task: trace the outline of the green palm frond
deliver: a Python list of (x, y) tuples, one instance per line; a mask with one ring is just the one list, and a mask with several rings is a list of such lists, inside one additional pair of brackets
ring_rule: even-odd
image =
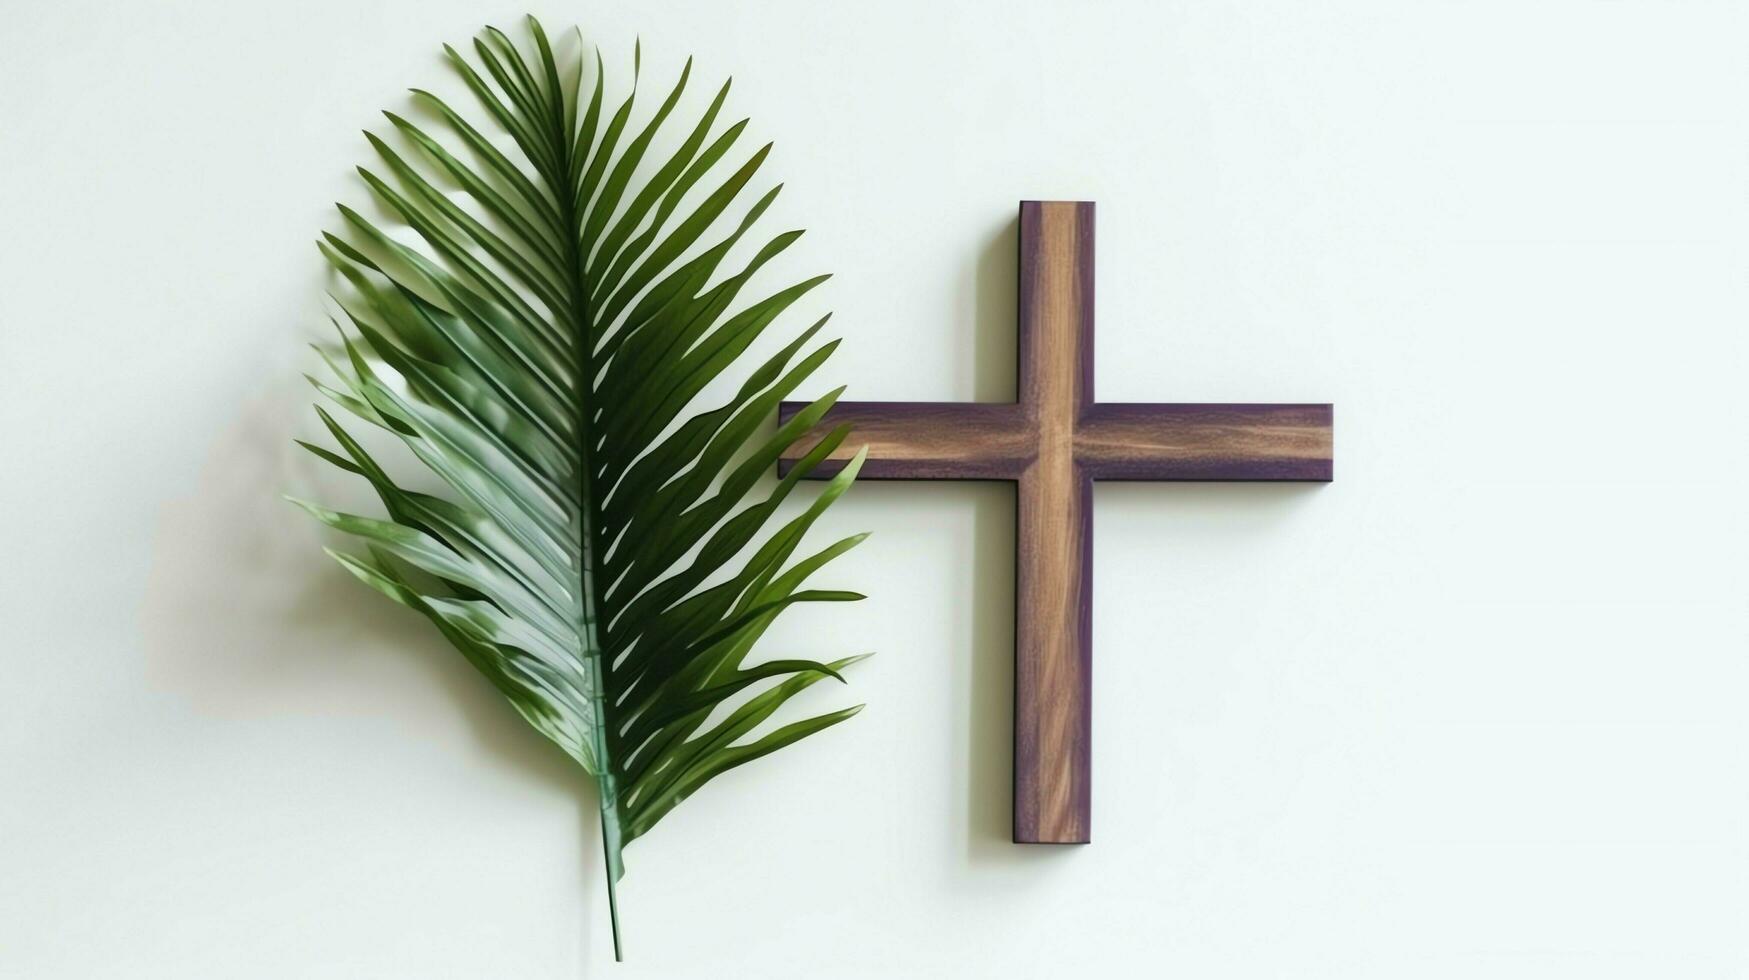
[(713, 777), (850, 717), (860, 706), (761, 728), (795, 694), (861, 658), (757, 660), (752, 650), (778, 615), (795, 604), (861, 599), (856, 593), (802, 587), (816, 570), (860, 541), (860, 534), (798, 559), (803, 534), (855, 478), (859, 456), (799, 516), (778, 524), (775, 514), (796, 483), (845, 438), (836, 430), (773, 488), (760, 485), (782, 451), (819, 421), (838, 394), (833, 391), (771, 433), (765, 421), (835, 348), (836, 341), (808, 349), (824, 318), (752, 369), (741, 368), (733, 397), (700, 410), (703, 391), (741, 361), (755, 340), (825, 276), (745, 300), (752, 277), (800, 236), (786, 231), (754, 249), (754, 225), (778, 192), (750, 190), (768, 150), (736, 151), (746, 120), (719, 128), (727, 83), (665, 159), (650, 155), (688, 85), (691, 63), (646, 122), (632, 124), (637, 87), (611, 107), (600, 54), (563, 69), (541, 25), (530, 17), (526, 46), (489, 27), (474, 43), (472, 61), (446, 45), (449, 60), (484, 112), (479, 126), (433, 94), (414, 90), (435, 121), (425, 126), (386, 112), (401, 149), (367, 132), (381, 165), (358, 170), (383, 210), (412, 232), (393, 235), (342, 204), (346, 233), (325, 235), (319, 246), (343, 281), (335, 297), (346, 319), (319, 392), (350, 414), (397, 437), (449, 492), (429, 495), (400, 485), (328, 411), (317, 408), (340, 451), (304, 444), (322, 459), (370, 482), (388, 515), (380, 520), (298, 502), (321, 522), (363, 540), (363, 554), (330, 553), (363, 582), (423, 615), (537, 728), (596, 778), (617, 955), (621, 850)]

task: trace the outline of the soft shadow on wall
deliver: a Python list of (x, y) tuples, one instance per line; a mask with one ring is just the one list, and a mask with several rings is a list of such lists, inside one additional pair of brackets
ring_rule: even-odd
[[(574, 801), (587, 852), (598, 845), (597, 803), (593, 785), (568, 757), (533, 730), (421, 617), (384, 599), (345, 573), (320, 547), (339, 544), (282, 496), (319, 497), (358, 513), (381, 510), (366, 485), (356, 485), (294, 444), (298, 437), (321, 443), (313, 413), (314, 391), (299, 376), (314, 356), (288, 336), (286, 356), (271, 375), (280, 379), (234, 407), (233, 420), (216, 437), (188, 494), (164, 505), (155, 526), (152, 564), (139, 613), (148, 684), (178, 700), (212, 738), (257, 739), (255, 730), (270, 719), (301, 716), (355, 725), (424, 730), (435, 711), (452, 710), (462, 717), (479, 750), (543, 792)], [(257, 761), (262, 768), (284, 770), (286, 780), (309, 780), (311, 771), (347, 765), (332, 745), (308, 744)], [(590, 917), (596, 865), (585, 861), (577, 867), (582, 914)], [(433, 691), (446, 703), (434, 708)]]

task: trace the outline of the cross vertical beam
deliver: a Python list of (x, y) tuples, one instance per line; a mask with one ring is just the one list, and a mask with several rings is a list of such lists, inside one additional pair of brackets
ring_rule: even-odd
[(1016, 635), (1014, 698), (1014, 841), (1026, 843), (1086, 843), (1090, 838), (1091, 778), (1091, 481), (1074, 460), (1076, 419), (1092, 399), (1091, 339), (1093, 324), (1093, 204), (1025, 202), (1020, 210), (1019, 345), (1019, 398), (1036, 439), (1036, 456), (1017, 481)]
[[(1094, 391), (1094, 205), (1089, 202), (1026, 202), (1020, 204), (1018, 401), (1011, 403), (839, 402), (813, 431), (786, 450), (778, 468), (784, 474), (831, 428), (849, 422), (853, 435), (808, 476), (829, 478), (864, 444), (870, 451), (860, 475), (867, 479), (965, 479), (1013, 481), (1017, 488), (1013, 839), (1021, 843), (1086, 843), (1090, 838), (1092, 480), (1329, 482), (1332, 478), (1332, 407), (1327, 404), (1198, 404), (1098, 403)], [(778, 413), (786, 421), (807, 403), (784, 402)]]

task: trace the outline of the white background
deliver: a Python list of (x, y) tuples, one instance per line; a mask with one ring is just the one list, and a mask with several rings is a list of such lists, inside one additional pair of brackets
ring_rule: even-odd
[(1749, 16), (1741, 4), (1688, 2), (775, 3), (535, 5), (555, 30), (580, 19), (623, 81), (637, 33), (653, 87), (698, 55), (693, 112), (723, 76), (787, 187), (770, 228), (806, 224), (788, 272), (837, 271), (824, 296), (846, 345), (819, 377), (864, 399), (1012, 398), (1014, 209), (1022, 196), (1099, 201), (1099, 395), (1109, 400), (1334, 401), (1338, 480), (1330, 486), (1114, 486), (1097, 491), (1094, 844), (1028, 850), (1006, 843), (1012, 592), (1010, 491), (995, 485), (863, 485), (829, 515), (827, 533), (876, 532), (822, 581), (869, 592), (866, 604), (794, 614), (773, 635), (775, 654), (881, 653), (815, 705), (868, 701), (861, 718), (712, 785), (630, 849), (622, 896), (629, 963), (610, 963), (592, 797), (568, 762), (525, 727), (420, 620), (364, 591), (319, 553), (323, 535), (278, 494), (357, 495), (289, 443), (316, 431), (304, 382), (326, 282), (313, 242), (370, 152), (356, 131), (446, 75), (437, 47), (521, 10), (463, 2), (10, 3), (0, 89), (0, 977), (73, 977), (1749, 977), (1749, 770), (1744, 368), (1749, 299)]

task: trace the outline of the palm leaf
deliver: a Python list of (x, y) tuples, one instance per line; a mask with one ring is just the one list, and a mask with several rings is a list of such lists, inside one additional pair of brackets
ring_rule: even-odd
[[(765, 422), (837, 345), (809, 346), (823, 320), (749, 370), (726, 402), (699, 408), (702, 392), (742, 363), (753, 344), (824, 276), (748, 299), (755, 275), (800, 236), (784, 232), (756, 249), (748, 238), (777, 191), (751, 192), (769, 147), (736, 152), (746, 121), (718, 127), (727, 84), (663, 159), (650, 156), (683, 98), (691, 62), (645, 123), (632, 123), (637, 91), (611, 100), (598, 52), (591, 71), (562, 69), (540, 24), (529, 18), (527, 46), (490, 27), (473, 45), (473, 60), (444, 49), (484, 114), (478, 125), (435, 95), (415, 90), (440, 126), (386, 113), (403, 149), (367, 132), (380, 164), (358, 170), (378, 204), (411, 234), (392, 235), (344, 204), (345, 234), (326, 234), (318, 246), (340, 276), (341, 340), (327, 361), (335, 380), (312, 383), (340, 409), (397, 437), (450, 491), (442, 496), (405, 489), (332, 414), (317, 408), (339, 451), (304, 443), (318, 457), (367, 481), (382, 501), (384, 520), (297, 502), (318, 520), (363, 542), (362, 554), (331, 553), (359, 580), (426, 617), (526, 718), (594, 777), (599, 794), (616, 959), (620, 954), (617, 890), (623, 848), (713, 777), (850, 717), (860, 705), (755, 733), (795, 694), (859, 660), (757, 659), (753, 650), (778, 615), (801, 603), (855, 600), (857, 593), (802, 587), (814, 571), (862, 539), (858, 535), (797, 559), (804, 534), (856, 476), (859, 456), (795, 519), (773, 524), (787, 494), (845, 438), (837, 430), (775, 486), (763, 486), (778, 455), (824, 416), (835, 390), (771, 434)], [(737, 265), (728, 258), (744, 241), (753, 255)]]

